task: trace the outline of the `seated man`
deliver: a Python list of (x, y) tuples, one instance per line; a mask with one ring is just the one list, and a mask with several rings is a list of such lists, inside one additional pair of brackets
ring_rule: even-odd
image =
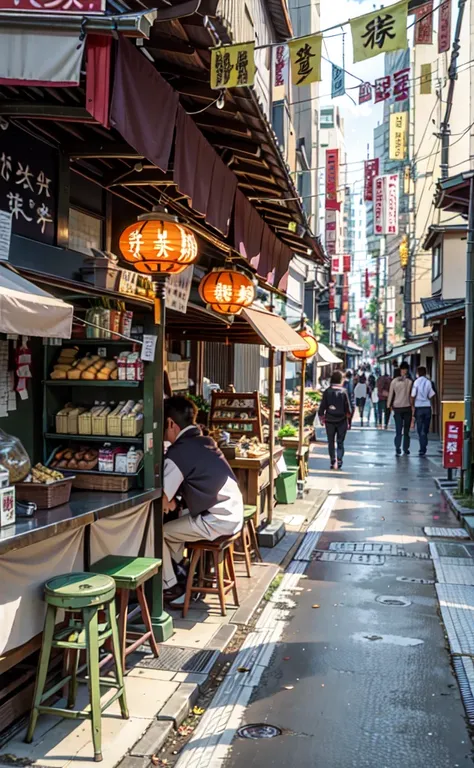
[(173, 396), (164, 401), (164, 439), (170, 443), (164, 462), (163, 497), (163, 509), (165, 513), (176, 509), (175, 497), (178, 492), (183, 499), (185, 507), (180, 517), (164, 524), (163, 562), (164, 600), (177, 605), (184, 603), (184, 590), (178, 585), (172, 561), (179, 563), (182, 559), (185, 543), (203, 539), (211, 541), (222, 536), (231, 536), (239, 531), (243, 524), (243, 498), (235, 477), (227, 461), (212, 438), (203, 436), (195, 422), (197, 410), (193, 402), (182, 396)]

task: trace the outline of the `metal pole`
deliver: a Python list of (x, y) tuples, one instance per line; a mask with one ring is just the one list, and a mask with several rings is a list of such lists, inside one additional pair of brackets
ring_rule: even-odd
[(474, 332), (474, 175), (470, 177), (469, 202), (469, 213), (466, 258), (466, 292), (465, 315), (465, 351), (464, 374), (464, 406), (465, 410), (464, 421), (463, 469), (465, 473), (465, 481), (464, 485), (466, 493), (471, 494), (473, 485), (472, 462), (472, 406), (473, 384), (473, 354)]
[(376, 302), (376, 327), (375, 340), (376, 354), (380, 353), (380, 254), (378, 254), (376, 258), (376, 294), (375, 298)]
[(304, 435), (304, 409), (305, 391), (306, 359), (303, 359), (301, 369), (300, 405), (299, 412), (299, 428), (298, 451), (298, 464), (301, 476), (300, 481), (300, 486), (301, 493), (304, 486), (304, 461), (303, 457)]
[(384, 250), (385, 251), (384, 258), (384, 325), (383, 348), (384, 354), (387, 354), (388, 340), (387, 318), (388, 314), (388, 258), (386, 244)]
[(446, 108), (445, 115), (440, 127), (441, 149), (441, 158), (440, 167), (441, 179), (448, 179), (449, 171), (449, 147), (450, 127), (449, 122), (452, 109), (455, 83), (457, 79), (457, 61), (459, 57), (461, 30), (466, 0), (458, 0), (458, 13), (452, 49), (451, 58), (448, 74), (449, 84), (446, 102)]
[(275, 442), (275, 352), (274, 348), (269, 347), (269, 385), (268, 394), (269, 416), (269, 451), (270, 455), (269, 466), (268, 508), (268, 523), (271, 524), (273, 519), (274, 493), (274, 464)]
[(286, 388), (286, 352), (282, 351), (281, 353), (281, 379), (280, 396), (281, 400), (280, 409), (280, 425), (282, 428), (285, 424), (285, 410)]

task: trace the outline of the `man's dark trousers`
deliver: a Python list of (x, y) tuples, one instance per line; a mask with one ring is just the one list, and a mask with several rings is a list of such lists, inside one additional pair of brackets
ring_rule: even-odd
[(428, 442), (428, 437), (431, 418), (431, 407), (427, 406), (425, 407), (419, 407), (415, 409), (415, 417), (420, 447), (420, 454), (426, 454)]
[(394, 415), (396, 431), (394, 443), (397, 451), (401, 450), (402, 440), (402, 433), (403, 435), (403, 450), (405, 453), (409, 451), (410, 445), (410, 428), (412, 417), (412, 410), (407, 408), (408, 409), (401, 409), (394, 411)]
[(337, 436), (337, 460), (341, 463), (344, 455), (344, 442), (348, 427), (347, 420), (344, 419), (338, 422), (326, 422), (326, 428), (328, 443), (328, 448), (331, 464), (334, 464), (336, 456), (335, 455), (335, 439)]

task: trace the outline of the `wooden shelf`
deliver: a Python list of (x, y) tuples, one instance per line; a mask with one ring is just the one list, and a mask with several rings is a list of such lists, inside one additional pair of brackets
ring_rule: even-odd
[(213, 421), (215, 422), (238, 423), (242, 423), (242, 424), (255, 422), (258, 420), (255, 417), (246, 419), (242, 419), (227, 417), (213, 417)]
[(104, 338), (84, 338), (82, 339), (75, 339), (65, 340), (64, 346), (95, 345), (101, 346), (102, 345), (107, 345), (105, 346), (114, 345), (120, 346), (126, 345), (137, 344), (141, 343), (137, 340), (127, 340), (121, 339), (117, 340)]
[(237, 411), (246, 411), (255, 410), (255, 406), (233, 406), (225, 404), (226, 405), (219, 405), (215, 404), (215, 410), (220, 410), (227, 409)]
[(57, 387), (92, 387), (90, 386), (99, 387), (108, 387), (112, 388), (117, 387), (138, 387), (143, 385), (143, 381), (103, 380), (81, 380), (83, 379), (75, 380), (64, 380), (47, 380), (43, 383), (48, 386)]
[(118, 443), (139, 444), (143, 444), (143, 436), (135, 437), (112, 436), (106, 435), (100, 436), (96, 435), (62, 434), (47, 432), (44, 436), (48, 439), (62, 441), (66, 441), (70, 440), (75, 441), (80, 441), (84, 443), (93, 442), (113, 442)]

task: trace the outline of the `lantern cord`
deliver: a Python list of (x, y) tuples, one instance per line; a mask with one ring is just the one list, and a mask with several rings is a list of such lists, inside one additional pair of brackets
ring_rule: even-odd
[[(100, 326), (73, 315), (73, 319), (76, 323), (98, 329), (103, 331), (106, 330), (103, 326)], [(137, 344), (143, 345), (143, 342), (141, 341), (119, 333), (115, 331), (109, 331), (111, 335), (118, 336), (122, 339)], [(104, 341), (108, 341), (108, 339), (102, 338), (97, 338), (97, 342)], [(70, 340), (73, 341), (73, 339)]]
[(222, 99), (222, 93), (220, 92), (218, 96), (212, 102), (201, 109), (194, 111), (188, 112), (187, 110), (186, 113), (188, 115), (196, 115), (201, 113), (212, 107), (217, 104), (218, 101)]

